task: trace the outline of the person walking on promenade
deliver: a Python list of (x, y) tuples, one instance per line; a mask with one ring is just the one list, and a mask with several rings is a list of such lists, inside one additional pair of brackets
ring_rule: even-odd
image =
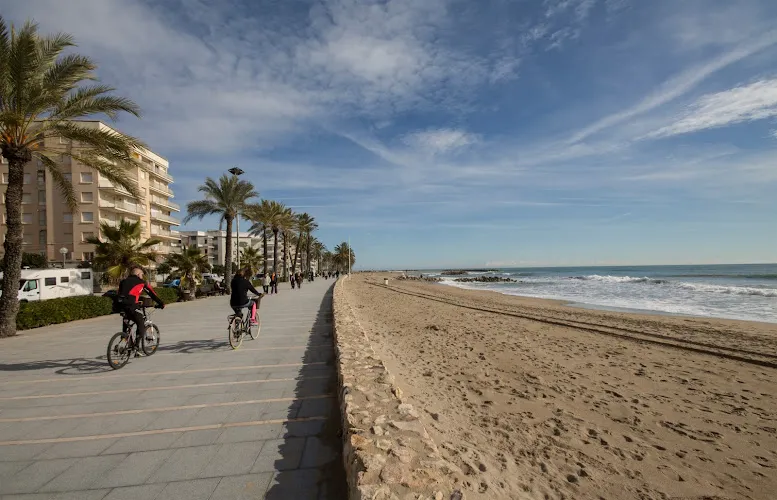
[(298, 286), (301, 289), (303, 281), (304, 281), (302, 278), (302, 273), (300, 272), (298, 272), (295, 274)]
[(295, 284), (296, 278), (294, 274), (291, 274), (289, 279), (291, 286), (292, 289), (295, 289)]
[(272, 294), (276, 294), (278, 293), (277, 286), (277, 280), (278, 282), (277, 274), (273, 271), (270, 281), (270, 286), (271, 292)]
[(262, 279), (263, 290), (266, 295), (269, 291), (270, 281), (270, 277), (269, 273), (265, 273)]

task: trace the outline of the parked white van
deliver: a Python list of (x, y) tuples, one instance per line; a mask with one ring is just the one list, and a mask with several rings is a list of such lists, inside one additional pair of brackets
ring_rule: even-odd
[(22, 270), (19, 288), (18, 297), (20, 302), (30, 302), (65, 297), (87, 295), (93, 294), (93, 273), (91, 269), (42, 269), (40, 270)]

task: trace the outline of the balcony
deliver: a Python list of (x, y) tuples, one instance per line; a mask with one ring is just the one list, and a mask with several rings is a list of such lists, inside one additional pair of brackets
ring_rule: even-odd
[(103, 218), (100, 218), (99, 221), (101, 225), (106, 224), (111, 227), (116, 227), (120, 224), (116, 221)]
[(143, 216), (146, 215), (146, 207), (132, 204), (122, 201), (118, 201), (114, 203), (114, 207), (117, 211), (121, 211), (139, 215)]
[(149, 200), (151, 203), (165, 207), (175, 211), (180, 211), (180, 205), (169, 200), (169, 199), (154, 195), (151, 195)]
[[(128, 196), (132, 196), (127, 190), (122, 187), (114, 185), (111, 181), (100, 177), (98, 181), (98, 188), (100, 189), (111, 190), (118, 193)], [(133, 182), (137, 183), (137, 177), (133, 174), (127, 174)], [(142, 194), (140, 198), (143, 198)]]
[(143, 165), (147, 167), (149, 172), (153, 175), (165, 180), (167, 183), (173, 182), (173, 178), (163, 169), (157, 168), (153, 168), (147, 165)]
[(155, 182), (151, 181), (153, 182), (149, 182), (149, 189), (156, 192), (160, 193), (169, 197), (173, 196), (173, 192), (165, 185), (161, 183)]
[(169, 215), (167, 215), (155, 210), (151, 210), (151, 219), (160, 221), (174, 225), (180, 225), (180, 220)]
[(160, 243), (152, 246), (151, 247), (152, 250), (160, 254), (168, 254), (172, 253), (177, 252), (177, 249), (173, 248), (170, 244)]
[(180, 239), (180, 235), (178, 231), (173, 231), (165, 229), (152, 226), (151, 231), (151, 236), (155, 237), (164, 238), (168, 238), (174, 240), (176, 245)]

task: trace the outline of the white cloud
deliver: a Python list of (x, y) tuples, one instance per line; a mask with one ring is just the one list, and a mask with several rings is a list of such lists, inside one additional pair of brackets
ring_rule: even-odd
[(419, 150), (433, 154), (442, 153), (446, 153), (478, 143), (478, 137), (465, 131), (456, 129), (443, 128), (441, 129), (431, 129), (406, 135), (402, 138), (404, 143)]
[(711, 75), (734, 63), (772, 46), (777, 43), (777, 31), (771, 31), (746, 44), (741, 45), (720, 55), (704, 64), (696, 66), (679, 74), (664, 83), (655, 91), (636, 104), (626, 109), (600, 119), (573, 134), (567, 142), (572, 143), (579, 142), (599, 132), (651, 111), (685, 94)]
[(777, 116), (777, 79), (761, 80), (746, 86), (742, 86), (721, 92), (703, 96), (690, 107), (681, 119), (650, 134), (649, 137), (665, 137), (694, 132), (706, 129), (722, 127), (743, 122), (759, 120), (771, 117)]

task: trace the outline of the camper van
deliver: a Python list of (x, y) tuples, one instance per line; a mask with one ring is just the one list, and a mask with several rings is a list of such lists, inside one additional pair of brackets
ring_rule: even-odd
[(85, 295), (91, 295), (93, 291), (93, 273), (91, 269), (44, 269), (39, 270), (22, 270), (19, 288), (18, 297), (20, 302), (30, 302), (65, 297)]

